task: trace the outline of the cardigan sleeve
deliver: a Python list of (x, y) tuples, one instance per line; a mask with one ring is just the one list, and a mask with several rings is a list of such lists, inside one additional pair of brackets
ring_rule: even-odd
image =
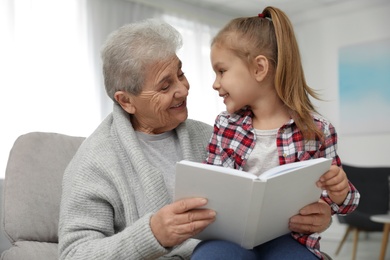
[[(85, 157), (75, 158), (72, 163), (68, 168), (64, 176), (63, 189), (63, 196), (61, 204), (61, 208), (59, 228), (59, 251), (60, 259), (92, 259), (96, 260), (103, 259), (154, 259), (167, 254), (171, 251), (161, 246), (155, 238), (150, 228), (149, 224), (152, 213), (147, 214), (137, 219), (129, 225), (125, 223), (125, 219), (120, 212), (120, 208), (118, 195), (112, 183), (95, 167), (86, 167)], [(115, 226), (115, 223), (123, 223), (123, 227)]]

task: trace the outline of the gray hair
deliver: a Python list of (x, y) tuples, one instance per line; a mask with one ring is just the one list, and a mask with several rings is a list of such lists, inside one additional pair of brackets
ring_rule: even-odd
[(103, 69), (104, 81), (107, 94), (111, 99), (115, 101), (114, 96), (115, 92), (122, 90), (137, 96), (142, 90), (148, 66), (159, 61), (165, 60), (175, 55), (177, 51), (182, 45), (182, 39), (180, 33), (174, 28), (165, 22), (154, 19), (148, 19), (138, 22), (125, 25), (117, 30), (110, 34), (102, 49), (101, 55), (103, 63)]

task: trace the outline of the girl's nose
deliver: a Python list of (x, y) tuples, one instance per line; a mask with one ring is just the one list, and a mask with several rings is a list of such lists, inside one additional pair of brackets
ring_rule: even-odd
[(218, 90), (220, 88), (220, 84), (216, 81), (218, 80), (215, 80), (212, 86), (214, 90)]

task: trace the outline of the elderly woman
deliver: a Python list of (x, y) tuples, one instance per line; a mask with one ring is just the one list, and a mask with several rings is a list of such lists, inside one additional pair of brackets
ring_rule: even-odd
[[(183, 159), (201, 162), (206, 158), (206, 147), (212, 132), (212, 127), (201, 122), (187, 119), (186, 99), (189, 91), (189, 84), (182, 70), (182, 63), (175, 53), (181, 45), (181, 37), (175, 29), (165, 23), (154, 20), (147, 20), (125, 26), (110, 35), (102, 51), (104, 77), (107, 94), (114, 102), (113, 112), (105, 119), (91, 136), (87, 138), (67, 168), (64, 176), (59, 228), (59, 249), (60, 259), (162, 259), (189, 259), (195, 246), (199, 241), (191, 238), (215, 220), (215, 212), (208, 209), (198, 209), (208, 203), (204, 198), (195, 198), (172, 202), (176, 162)], [(303, 232), (324, 230), (330, 222), (330, 206), (318, 203), (305, 207), (308, 216), (298, 215), (293, 217), (290, 225), (292, 229)]]

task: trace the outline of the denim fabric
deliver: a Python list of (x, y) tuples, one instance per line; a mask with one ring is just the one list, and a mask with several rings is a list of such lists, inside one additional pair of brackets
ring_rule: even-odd
[(256, 259), (267, 260), (295, 260), (293, 259), (302, 260), (318, 260), (317, 256), (312, 253), (305, 247), (292, 238), (290, 234), (285, 235), (258, 246), (251, 250), (248, 250), (234, 243), (221, 240), (213, 240), (203, 241), (195, 248), (191, 258), (193, 260), (236, 260), (252, 260)]

